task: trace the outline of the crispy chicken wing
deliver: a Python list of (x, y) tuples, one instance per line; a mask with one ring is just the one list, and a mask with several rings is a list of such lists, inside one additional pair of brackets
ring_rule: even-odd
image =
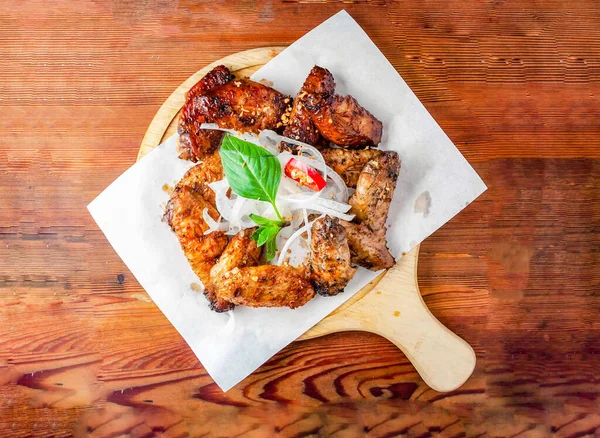
[(253, 267), (235, 268), (224, 275), (219, 284), (219, 293), (222, 298), (236, 305), (241, 305), (253, 307), (284, 307), (296, 308), (305, 304), (314, 297), (315, 291), (303, 271), (288, 265), (277, 266), (273, 265), (262, 265)]
[(303, 106), (307, 109), (313, 123), (323, 137), (337, 145), (349, 148), (359, 148), (376, 145), (381, 141), (382, 129), (382, 123), (363, 107), (351, 96), (343, 97), (335, 94), (335, 83), (332, 74), (324, 68), (315, 65), (309, 74), (303, 86), (306, 96), (303, 101)]
[(211, 309), (216, 311), (221, 312), (233, 309), (234, 305), (221, 297), (220, 290), (220, 282), (225, 274), (235, 268), (243, 268), (249, 266), (257, 266), (260, 262), (261, 248), (257, 247), (256, 242), (250, 237), (257, 228), (249, 228), (241, 231), (233, 237), (221, 255), (218, 261), (212, 268), (210, 272), (210, 283), (206, 287), (208, 291), (207, 297), (209, 300)]
[(349, 203), (352, 207), (350, 212), (356, 215), (353, 223), (341, 222), (346, 229), (353, 262), (372, 270), (376, 270), (393, 267), (394, 261), (386, 246), (386, 229), (385, 225), (401, 164), (397, 152), (386, 151), (366, 164), (359, 176), (355, 193), (351, 196)]
[(380, 156), (383, 152), (377, 149), (368, 149), (352, 150), (337, 148), (326, 148), (321, 151), (326, 164), (334, 170), (337, 174), (341, 176), (347, 186), (352, 188), (356, 188), (357, 183), (360, 173), (366, 164), (371, 160)]
[(205, 208), (213, 219), (218, 219), (218, 214), (215, 208), (197, 192), (187, 186), (180, 186), (175, 189), (167, 205), (163, 220), (168, 223), (177, 236), (179, 240), (184, 253), (193, 270), (204, 285), (210, 284), (210, 271), (225, 248), (228, 242), (227, 236), (220, 231), (204, 235), (208, 227), (203, 218), (203, 212)]
[(202, 162), (189, 169), (181, 180), (177, 183), (176, 188), (186, 186), (199, 193), (203, 198), (214, 206), (215, 204), (215, 196), (214, 191), (207, 185), (213, 182), (220, 180), (224, 178), (223, 168), (220, 156), (218, 152), (214, 152), (204, 158)]
[(178, 128), (179, 138), (180, 158), (196, 161), (211, 153), (217, 149), (224, 134), (220, 131), (214, 131), (200, 129), (201, 123), (217, 123), (220, 127), (232, 129), (242, 132), (248, 132), (259, 133), (263, 129), (283, 130), (283, 115), (291, 111), (291, 99), (272, 88), (245, 78), (236, 80), (226, 67), (220, 66), (212, 70), (195, 86), (187, 93), (187, 100), (180, 117)]
[(350, 265), (351, 256), (346, 235), (346, 231), (337, 218), (326, 216), (315, 221), (311, 227), (310, 256), (309, 263), (311, 275), (311, 280), (317, 293), (331, 296), (343, 292), (344, 288), (354, 275), (357, 270)]

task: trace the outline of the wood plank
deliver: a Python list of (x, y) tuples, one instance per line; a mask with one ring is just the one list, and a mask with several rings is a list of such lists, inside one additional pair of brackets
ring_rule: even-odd
[[(597, 117), (600, 92), (600, 9), (594, 0), (535, 2), (426, 1), (333, 3), (297, 2), (124, 2), (27, 0), (15, 8), (12, 2), (0, 2), (0, 355), (0, 436), (113, 434), (191, 436), (212, 435), (285, 436), (318, 434), (326, 436), (396, 435), (501, 436), (592, 436), (598, 433), (599, 305), (599, 183), (600, 125)], [(491, 189), (421, 245), (418, 276), (425, 302), (437, 318), (473, 346), (479, 360), (473, 376), (461, 390), (442, 395), (428, 388), (396, 347), (376, 335), (353, 332), (293, 343), (226, 395), (220, 393), (185, 344), (126, 269), (84, 209), (88, 202), (135, 161), (140, 141), (160, 105), (178, 85), (204, 65), (232, 53), (256, 47), (287, 45), (342, 8), (346, 8), (369, 34)]]

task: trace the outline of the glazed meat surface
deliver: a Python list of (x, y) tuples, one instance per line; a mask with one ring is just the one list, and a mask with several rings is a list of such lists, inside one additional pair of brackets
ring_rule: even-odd
[(210, 272), (210, 284), (207, 285), (208, 292), (207, 297), (210, 303), (210, 309), (221, 312), (233, 309), (234, 305), (221, 297), (220, 292), (220, 283), (224, 275), (235, 268), (243, 268), (249, 266), (257, 266), (260, 262), (261, 248), (258, 248), (255, 241), (250, 237), (257, 228), (249, 228), (241, 231), (233, 237), (219, 258), (217, 262), (212, 268)]
[(288, 265), (277, 266), (273, 265), (261, 265), (252, 267), (235, 268), (224, 275), (219, 284), (219, 293), (222, 298), (236, 305), (241, 305), (253, 307), (285, 307), (296, 308), (305, 304), (314, 297), (315, 292), (310, 282), (303, 271)]
[(377, 149), (368, 149), (352, 150), (337, 148), (326, 148), (321, 151), (326, 164), (341, 176), (347, 186), (355, 189), (356, 187), (360, 173), (366, 164), (371, 160), (380, 156), (383, 152)]
[(203, 130), (199, 127), (204, 123), (216, 123), (221, 127), (246, 132), (258, 133), (262, 130), (267, 129), (283, 131), (283, 115), (291, 111), (291, 99), (272, 88), (245, 78), (236, 80), (226, 67), (220, 66), (212, 70), (195, 86), (188, 92), (186, 103), (182, 110), (178, 125), (180, 158), (196, 162), (217, 149), (224, 134), (220, 131)]
[(195, 85), (186, 93), (186, 101), (182, 109), (178, 122), (178, 145), (180, 153), (180, 158), (197, 162), (201, 156), (215, 150), (221, 140), (223, 133), (219, 131), (209, 131), (200, 129), (200, 125), (204, 122), (206, 118), (202, 113), (202, 109), (195, 106), (195, 96), (204, 95), (210, 90), (225, 84), (233, 80), (234, 76), (225, 66), (221, 65), (216, 67), (208, 73)]
[(203, 212), (205, 208), (213, 219), (217, 220), (219, 215), (215, 208), (198, 193), (187, 186), (181, 186), (175, 189), (167, 205), (163, 220), (168, 223), (177, 236), (184, 253), (194, 272), (205, 286), (210, 283), (210, 271), (227, 245), (228, 239), (226, 235), (220, 231), (204, 235), (208, 227), (203, 218)]
[(349, 148), (359, 148), (376, 145), (381, 141), (382, 129), (382, 123), (363, 107), (351, 96), (343, 97), (335, 94), (335, 84), (333, 76), (328, 70), (315, 65), (309, 74), (304, 84), (303, 88), (306, 93), (303, 104), (307, 109), (313, 123), (321, 135), (326, 139), (337, 145)]
[(373, 230), (379, 232), (381, 229), (385, 235), (385, 226), (400, 167), (400, 160), (398, 154), (392, 151), (385, 151), (379, 156), (373, 159), (366, 164), (360, 174), (356, 186), (356, 190), (349, 200), (351, 207), (350, 213), (356, 215), (355, 220), (357, 222), (366, 224)]
[(351, 252), (351, 258), (352, 262), (368, 269), (376, 271), (393, 267), (395, 261), (386, 246), (386, 238), (385, 233), (377, 233), (372, 230), (365, 224), (357, 224), (340, 220), (340, 224), (346, 229), (348, 242)]
[(311, 227), (310, 258), (309, 263), (311, 275), (311, 280), (317, 293), (331, 296), (342, 292), (357, 270), (351, 266), (351, 255), (346, 235), (346, 231), (337, 218), (326, 216), (315, 221)]
[(218, 181), (224, 178), (223, 168), (220, 156), (218, 152), (214, 152), (204, 158), (202, 162), (189, 169), (181, 180), (177, 183), (176, 188), (186, 186), (198, 193), (208, 202), (215, 206), (215, 196), (214, 191), (207, 185), (213, 182)]

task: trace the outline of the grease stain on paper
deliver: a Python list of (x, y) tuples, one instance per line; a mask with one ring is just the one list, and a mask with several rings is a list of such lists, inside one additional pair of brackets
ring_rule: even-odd
[(429, 215), (432, 202), (432, 199), (429, 191), (424, 191), (419, 195), (415, 201), (414, 206), (414, 213), (422, 213), (425, 218)]
[(162, 187), (162, 190), (166, 193), (170, 195), (171, 195), (174, 189), (173, 187), (165, 183)]

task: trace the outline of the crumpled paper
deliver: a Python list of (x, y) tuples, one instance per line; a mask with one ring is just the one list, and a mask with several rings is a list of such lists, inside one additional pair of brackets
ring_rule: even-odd
[[(238, 307), (233, 311), (220, 314), (210, 311), (202, 292), (191, 286), (200, 283), (188, 264), (175, 235), (161, 219), (169, 195), (163, 188), (164, 184), (174, 185), (193, 164), (177, 159), (176, 140), (175, 135), (129, 169), (88, 205), (89, 211), (115, 250), (164, 314), (183, 337), (217, 384), (226, 391), (238, 383), (271, 357), (314, 325), (376, 277), (376, 273), (361, 268), (342, 294), (327, 298), (318, 296), (306, 305), (295, 310), (285, 308), (257, 309)], [(398, 151), (403, 162), (389, 216), (388, 242), (392, 254), (397, 257), (413, 248), (449, 220), (484, 191), (486, 186), (380, 51), (348, 13), (343, 10), (301, 38), (253, 75), (254, 80), (266, 79), (284, 94), (295, 95), (312, 67), (316, 64), (329, 69), (335, 76), (338, 94), (350, 94), (384, 123), (384, 138), (379, 148)]]

